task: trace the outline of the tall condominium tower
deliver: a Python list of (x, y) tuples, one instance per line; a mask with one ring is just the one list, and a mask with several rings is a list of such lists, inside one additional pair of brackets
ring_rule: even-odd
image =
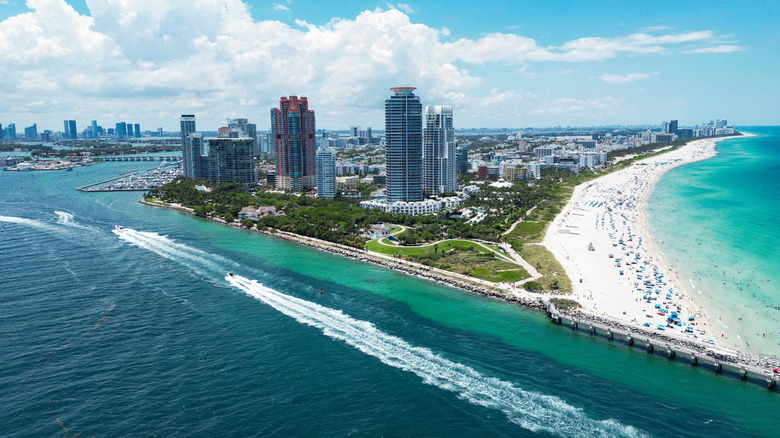
[(335, 158), (335, 150), (328, 147), (319, 147), (316, 152), (316, 177), (317, 181), (318, 197), (323, 198), (334, 198), (336, 195), (336, 181)]
[(453, 122), (453, 110), (451, 106), (427, 106), (425, 110), (425, 124), (423, 154), (423, 186), (424, 192), (430, 195), (434, 195), (457, 190), (457, 166)]
[[(194, 151), (192, 148), (188, 137), (196, 132), (195, 115), (183, 114), (180, 118), (181, 144), (182, 148), (184, 177), (189, 177), (196, 178), (197, 169), (194, 157), (196, 153), (202, 156), (202, 148), (198, 151)], [(206, 177), (209, 175), (200, 175), (200, 177)]]
[(308, 187), (314, 187), (316, 183), (315, 158), (316, 147), (315, 134), (315, 116), (314, 111), (308, 109), (308, 102), (306, 97), (289, 96), (280, 98), (280, 106), (271, 110), (272, 147), (276, 152), (276, 188), (298, 191)]
[(125, 138), (127, 135), (127, 126), (126, 122), (119, 122), (115, 124), (115, 136), (118, 138)]
[(415, 202), (423, 200), (422, 164), (422, 108), (420, 100), (413, 92), (416, 88), (412, 87), (398, 87), (390, 89), (394, 94), (385, 101), (385, 135), (387, 187), (387, 199), (389, 203), (398, 201)]
[(204, 163), (208, 162), (207, 156), (205, 158), (203, 138), (201, 134), (191, 133), (185, 140), (185, 144), (183, 150), (183, 170), (185, 178), (209, 178), (208, 168), (204, 168)]
[(68, 126), (69, 138), (73, 139), (77, 139), (78, 137), (76, 122), (75, 120), (69, 120), (68, 122)]
[(255, 168), (253, 154), (253, 143), (251, 139), (247, 138), (236, 138), (224, 137), (214, 139), (214, 138), (207, 140), (208, 144), (208, 165), (209, 179), (221, 182), (241, 183), (245, 186), (257, 183), (257, 172)]

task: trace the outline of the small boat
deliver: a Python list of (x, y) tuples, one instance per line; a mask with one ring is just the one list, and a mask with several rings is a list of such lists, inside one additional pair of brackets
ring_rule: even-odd
[(230, 272), (227, 274), (232, 277), (234, 276), (234, 273)]
[(322, 287), (321, 286), (320, 293), (320, 294), (324, 294), (324, 291)]
[(68, 167), (67, 169), (66, 167), (66, 171), (73, 171), (73, 167)]

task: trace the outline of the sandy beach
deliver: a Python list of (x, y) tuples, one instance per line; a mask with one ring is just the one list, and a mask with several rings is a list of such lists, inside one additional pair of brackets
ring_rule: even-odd
[(576, 188), (570, 201), (550, 226), (543, 242), (561, 263), (573, 282), (573, 298), (582, 304), (585, 313), (618, 321), (698, 343), (720, 345), (735, 334), (722, 325), (712, 323), (701, 303), (697, 301), (695, 288), (681, 280), (674, 268), (667, 263), (649, 232), (645, 210), (646, 204), (655, 184), (666, 171), (685, 164), (710, 158), (716, 154), (715, 145), (720, 139), (704, 139), (691, 142), (679, 149), (640, 161), (628, 168), (580, 185)]

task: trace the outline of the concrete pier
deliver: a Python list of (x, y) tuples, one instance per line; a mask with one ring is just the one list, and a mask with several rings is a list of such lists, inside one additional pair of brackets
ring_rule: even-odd
[(648, 354), (661, 356), (685, 364), (710, 370), (715, 373), (758, 385), (766, 387), (771, 391), (778, 392), (778, 381), (780, 377), (764, 370), (739, 362), (731, 352), (702, 346), (700, 351), (692, 347), (648, 335), (646, 336), (586, 319), (561, 314), (552, 303), (547, 302), (547, 313), (554, 324), (565, 326), (576, 332), (582, 332), (594, 337), (602, 337), (606, 340), (625, 344), (630, 348), (639, 348), (645, 350)]

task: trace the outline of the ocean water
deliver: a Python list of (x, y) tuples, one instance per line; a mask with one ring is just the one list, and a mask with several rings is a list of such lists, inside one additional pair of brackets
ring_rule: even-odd
[(780, 427), (780, 396), (760, 387), (579, 334), (549, 323), (543, 314), (374, 266), (164, 209), (139, 205), (140, 193), (80, 193), (75, 188), (139, 166), (131, 161), (77, 168), (72, 172), (0, 172), (0, 433), (4, 436), (489, 436), (679, 436), (690, 437), (775, 436)]
[(707, 312), (712, 323), (736, 332), (730, 339), (721, 339), (725, 345), (776, 357), (780, 356), (780, 246), (780, 127), (748, 127), (740, 129), (758, 136), (730, 139), (717, 143), (718, 156), (674, 169), (663, 176), (649, 199), (648, 216), (652, 233), (659, 241), (659, 247)]

